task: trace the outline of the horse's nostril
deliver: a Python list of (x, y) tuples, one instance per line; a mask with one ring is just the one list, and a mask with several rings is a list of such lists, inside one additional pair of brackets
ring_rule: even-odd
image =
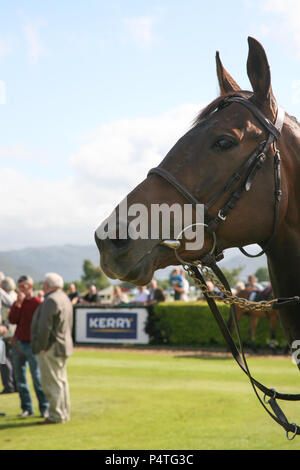
[(121, 219), (115, 226), (115, 219), (110, 226), (109, 221), (104, 221), (100, 226), (95, 233), (95, 238), (97, 246), (100, 251), (105, 249), (105, 247), (110, 247), (117, 250), (126, 249), (129, 244), (130, 240), (128, 238), (128, 229), (127, 222), (123, 222)]

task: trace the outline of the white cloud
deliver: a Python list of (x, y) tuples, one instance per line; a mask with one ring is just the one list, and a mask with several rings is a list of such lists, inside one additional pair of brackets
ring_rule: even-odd
[(46, 163), (49, 156), (44, 150), (39, 151), (37, 150), (34, 151), (28, 148), (25, 143), (19, 142), (14, 143), (6, 146), (0, 147), (0, 159), (3, 161), (9, 161), (9, 159), (13, 159), (31, 161), (39, 163)]
[(34, 63), (38, 61), (44, 51), (44, 47), (42, 43), (40, 38), (39, 31), (40, 23), (35, 25), (31, 23), (27, 23), (23, 28), (28, 47), (28, 57), (30, 61), (30, 62)]
[(264, 23), (259, 26), (260, 32), (263, 36), (271, 36), (275, 41), (284, 42), (287, 44), (289, 51), (293, 50), (299, 60), (300, 58), (300, 0), (257, 0), (250, 3), (246, 1), (245, 5), (251, 8), (259, 8), (261, 12), (265, 15)]
[(101, 200), (101, 195), (95, 187), (92, 194), (95, 199), (93, 205), (84, 197), (84, 193), (88, 193), (89, 189), (87, 185), (78, 183), (74, 178), (66, 178), (55, 181), (50, 181), (45, 178), (33, 178), (11, 169), (7, 168), (0, 171), (2, 183), (0, 189), (1, 211), (1, 222), (3, 229), (0, 233), (1, 250), (30, 246), (61, 245), (66, 243), (77, 244), (89, 243), (93, 241), (93, 233), (98, 224), (97, 208), (101, 204), (96, 202)]
[[(67, 243), (82, 244), (93, 242), (93, 233), (103, 219), (107, 217), (124, 196), (146, 177), (148, 170), (159, 163), (168, 151), (190, 126), (201, 106), (192, 104), (179, 107), (157, 117), (115, 121), (100, 127), (78, 151), (70, 157), (69, 164), (74, 175), (66, 178), (63, 175), (55, 181), (39, 177), (30, 177), (10, 168), (1, 169), (0, 175), (1, 225), (6, 229), (0, 231), (1, 250), (27, 246), (60, 245)], [(33, 156), (28, 149), (23, 148), (23, 157), (29, 159)], [(15, 146), (10, 146), (10, 150), (13, 154)], [(20, 153), (23, 147), (19, 145)], [(15, 148), (18, 151), (18, 143)]]
[(0, 60), (7, 56), (12, 50), (13, 48), (13, 42), (12, 38), (8, 37), (2, 38), (4, 37), (0, 38)]
[[(168, 151), (190, 126), (192, 121), (199, 110), (200, 105), (184, 105), (162, 115), (151, 118), (145, 118), (115, 121), (100, 127), (91, 139), (75, 154), (70, 159), (70, 163), (85, 180), (96, 185), (100, 184), (104, 189), (108, 189), (108, 197), (126, 192), (147, 176), (147, 170), (159, 163)], [(110, 193), (111, 184), (115, 189)]]
[(124, 20), (125, 27), (126, 26), (131, 38), (140, 46), (149, 46), (154, 40), (153, 26), (156, 20), (153, 16), (142, 16), (144, 17), (128, 18)]
[(295, 17), (296, 13), (300, 13), (300, 5), (298, 0), (265, 0), (261, 2), (262, 8), (267, 11), (279, 12), (284, 14), (290, 17), (290, 19), (299, 23), (300, 20), (299, 17)]

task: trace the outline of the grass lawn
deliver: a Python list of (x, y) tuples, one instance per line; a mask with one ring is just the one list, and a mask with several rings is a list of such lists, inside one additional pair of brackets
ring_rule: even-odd
[[(271, 419), (259, 403), (246, 376), (228, 355), (211, 357), (195, 352), (172, 352), (105, 349), (77, 349), (68, 362), (68, 370), (71, 399), (71, 421), (65, 424), (37, 426), (40, 421), (36, 399), (33, 392), (36, 414), (25, 420), (17, 417), (20, 412), (18, 394), (0, 395), (0, 411), (6, 411), (6, 417), (0, 417), (0, 449), (35, 450), (57, 449), (68, 450), (131, 450), (272, 449), (300, 450), (300, 437), (287, 441), (284, 430)], [(300, 378), (298, 370), (289, 358), (249, 357), (249, 366), (256, 379), (283, 392), (300, 393)], [(290, 420), (300, 424), (300, 403), (286, 402), (282, 406)]]

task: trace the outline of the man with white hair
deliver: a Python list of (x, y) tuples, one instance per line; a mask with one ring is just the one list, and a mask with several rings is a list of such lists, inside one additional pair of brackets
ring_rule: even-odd
[(49, 410), (49, 416), (41, 424), (63, 423), (70, 419), (70, 406), (69, 391), (66, 367), (67, 359), (73, 352), (72, 330), (73, 322), (73, 309), (71, 301), (63, 290), (64, 281), (61, 276), (55, 273), (48, 273), (45, 277), (43, 288), (45, 295), (44, 302), (39, 306), (34, 315), (31, 326), (32, 348), (35, 354), (37, 354), (41, 372), (42, 384), (45, 394), (50, 403)]

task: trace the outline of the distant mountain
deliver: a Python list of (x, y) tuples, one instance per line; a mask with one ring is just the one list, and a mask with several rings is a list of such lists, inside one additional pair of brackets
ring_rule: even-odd
[[(0, 271), (16, 280), (20, 275), (25, 274), (31, 275), (35, 281), (43, 280), (45, 273), (50, 272), (56, 272), (62, 275), (65, 281), (68, 282), (81, 279), (82, 273), (82, 268), (84, 259), (90, 259), (94, 265), (98, 266), (100, 261), (99, 254), (96, 245), (66, 245), (62, 246), (36, 247), (0, 252)], [(266, 256), (255, 258), (249, 258), (241, 254), (239, 250), (235, 249), (230, 249), (225, 252), (225, 258), (218, 265), (230, 270), (239, 267), (244, 267), (240, 276), (242, 280), (246, 280), (249, 274), (253, 274), (260, 266), (267, 266)], [(175, 267), (172, 266), (156, 271), (155, 278), (161, 280), (168, 279), (171, 271)]]
[(0, 270), (7, 276), (17, 279), (20, 275), (25, 274), (31, 275), (35, 281), (43, 280), (45, 273), (50, 272), (56, 272), (60, 274), (67, 283), (73, 280), (80, 280), (82, 273), (83, 259), (90, 259), (95, 265), (99, 265), (99, 253), (96, 246), (91, 245), (83, 246), (63, 245), (65, 246), (36, 247), (0, 252)]

